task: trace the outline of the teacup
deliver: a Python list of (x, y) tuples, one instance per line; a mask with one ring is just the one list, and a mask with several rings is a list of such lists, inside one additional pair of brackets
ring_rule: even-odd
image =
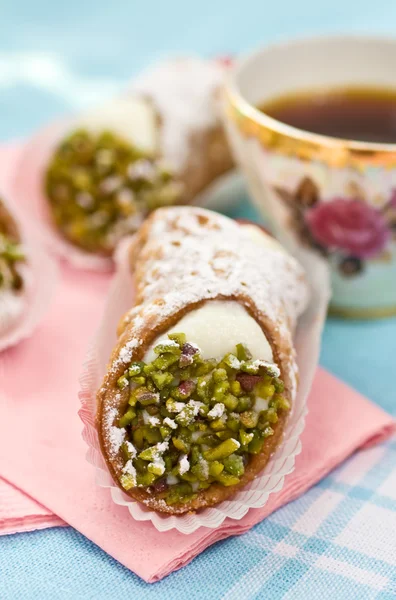
[(332, 288), (331, 311), (344, 316), (363, 318), (396, 314), (396, 144), (362, 142), (320, 135), (286, 125), (256, 108), (275, 98), (308, 89), (365, 86), (396, 88), (396, 39), (349, 36), (335, 36), (280, 43), (265, 47), (238, 61), (231, 71), (225, 98), (226, 125), (236, 157), (245, 175), (253, 197), (260, 210), (269, 218), (275, 233), (290, 250), (300, 255), (315, 253), (323, 258), (331, 270)]

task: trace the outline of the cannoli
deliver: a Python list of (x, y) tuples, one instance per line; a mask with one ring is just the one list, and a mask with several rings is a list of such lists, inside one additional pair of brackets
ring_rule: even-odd
[(286, 421), (296, 395), (298, 378), (293, 333), (297, 319), (306, 306), (308, 293), (302, 269), (274, 240), (254, 226), (244, 226), (216, 213), (194, 207), (170, 207), (160, 209), (150, 216), (133, 240), (129, 250), (130, 266), (135, 282), (135, 306), (120, 320), (118, 342), (112, 354), (102, 386), (97, 395), (97, 425), (102, 452), (114, 481), (126, 494), (158, 512), (180, 514), (214, 505), (232, 496), (260, 473), (281, 440)]
[(0, 336), (8, 330), (11, 326), (15, 324), (23, 309), (23, 289), (24, 287), (23, 266), (25, 262), (25, 255), (22, 244), (19, 228), (8, 207), (0, 197)]
[(219, 177), (229, 171), (233, 165), (231, 155), (220, 120), (217, 99), (223, 80), (226, 67), (222, 62), (190, 58), (166, 61), (142, 74), (121, 97), (81, 115), (70, 122), (52, 153), (45, 172), (45, 195), (53, 222), (64, 238), (86, 252), (104, 256), (111, 256), (120, 238), (137, 230), (149, 212), (161, 206), (190, 203)]

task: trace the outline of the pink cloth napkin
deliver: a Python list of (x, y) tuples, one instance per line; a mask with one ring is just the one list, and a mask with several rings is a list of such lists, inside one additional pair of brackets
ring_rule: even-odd
[(78, 378), (88, 343), (99, 321), (109, 281), (108, 275), (83, 273), (64, 267), (56, 296), (47, 317), (32, 338), (0, 355), (2, 401), (0, 405), (0, 476), (9, 482), (80, 531), (110, 554), (147, 581), (155, 581), (186, 564), (207, 546), (230, 535), (242, 533), (281, 505), (298, 496), (359, 447), (386, 437), (393, 428), (393, 422), (387, 414), (323, 370), (318, 370), (309, 401), (310, 410), (303, 439), (303, 450), (297, 461), (295, 472), (288, 478), (282, 492), (272, 496), (265, 508), (252, 510), (240, 521), (227, 520), (217, 531), (203, 528), (188, 536), (175, 532), (160, 533), (148, 522), (134, 522), (125, 508), (114, 505), (108, 491), (95, 486), (93, 469), (85, 459), (86, 447), (81, 437), (82, 424), (78, 417)]
[(146, 581), (153, 582), (188, 563), (200, 552), (213, 543), (228, 536), (242, 533), (280, 506), (301, 494), (356, 449), (385, 438), (395, 427), (388, 415), (323, 370), (318, 370), (309, 401), (310, 411), (302, 441), (303, 449), (293, 474), (288, 477), (282, 491), (272, 496), (264, 508), (252, 510), (240, 521), (226, 520), (217, 531), (203, 528), (188, 536), (173, 531), (160, 534), (149, 522), (135, 522), (125, 508), (114, 505), (108, 491), (95, 486), (93, 469), (85, 459), (86, 447), (81, 437), (82, 424), (78, 417), (78, 378), (88, 344), (99, 322), (110, 279), (108, 275), (80, 272), (65, 266), (53, 303), (45, 320), (30, 339), (0, 354), (0, 477), (16, 488), (5, 487), (5, 501), (14, 503), (0, 512), (0, 527), (16, 532), (19, 518), (22, 531), (24, 517), (52, 525), (50, 512), (74, 527)]

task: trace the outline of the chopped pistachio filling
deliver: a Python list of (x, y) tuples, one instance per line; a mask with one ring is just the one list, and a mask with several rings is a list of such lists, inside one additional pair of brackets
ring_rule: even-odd
[(111, 254), (120, 238), (135, 231), (147, 214), (156, 208), (177, 203), (181, 195), (181, 185), (161, 159), (144, 153), (110, 132), (104, 132), (98, 136), (92, 135), (84, 130), (77, 130), (63, 140), (53, 155), (47, 170), (45, 180), (46, 193), (56, 225), (67, 239), (89, 252)]
[(0, 233), (0, 290), (13, 290), (17, 291), (21, 289), (23, 285), (23, 281), (21, 276), (18, 271), (18, 265), (24, 261), (25, 257), (20, 244), (9, 237), (4, 233)]
[(116, 425), (125, 430), (125, 441), (121, 448), (124, 461), (120, 483), (127, 490), (136, 487), (150, 488), (169, 505), (191, 501), (200, 489), (205, 489), (215, 482), (225, 486), (237, 485), (252, 455), (260, 453), (264, 440), (275, 432), (271, 426), (278, 421), (279, 413), (289, 409), (289, 403), (282, 394), (284, 387), (278, 367), (265, 361), (253, 360), (247, 346), (237, 344), (234, 353), (229, 353), (221, 359), (204, 360), (198, 347), (187, 341), (183, 333), (168, 334), (168, 341), (157, 345), (154, 349), (156, 357), (151, 363), (133, 362), (117, 380), (118, 388), (129, 390), (129, 403)]

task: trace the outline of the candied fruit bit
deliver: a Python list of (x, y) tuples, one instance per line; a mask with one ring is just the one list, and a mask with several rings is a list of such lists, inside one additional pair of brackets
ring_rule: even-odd
[(252, 392), (257, 385), (263, 378), (258, 375), (252, 375), (245, 373), (238, 373), (236, 376), (236, 381), (238, 381), (242, 389), (247, 392)]
[(182, 353), (180, 357), (179, 364), (180, 367), (184, 367), (190, 365), (192, 365), (194, 361), (194, 357), (199, 354), (199, 349), (195, 346), (187, 342), (183, 344), (182, 349)]

